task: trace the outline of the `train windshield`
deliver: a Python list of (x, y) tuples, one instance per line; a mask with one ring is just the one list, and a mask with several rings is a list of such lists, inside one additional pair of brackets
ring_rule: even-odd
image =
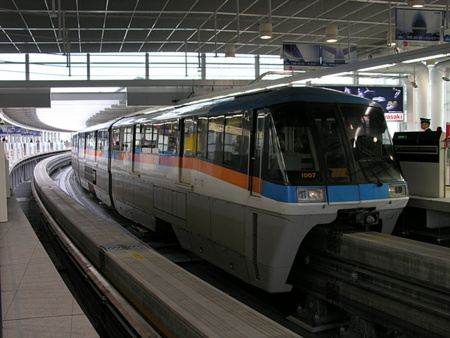
[(320, 103), (308, 104), (298, 103), (290, 105), (285, 105), (271, 113), (272, 120), (268, 125), (268, 144), (265, 152), (268, 157), (268, 171), (263, 170), (263, 177), (271, 182), (293, 185), (313, 185), (327, 182), (335, 184), (373, 183), (377, 184), (402, 180), (399, 168), (393, 157), (393, 148), (382, 109), (374, 106), (356, 105), (339, 105), (328, 103)]
[(382, 109), (378, 107), (373, 107), (348, 105), (341, 105), (340, 110), (343, 118), (345, 131), (356, 165), (356, 173), (358, 182), (381, 184), (383, 182), (388, 182), (402, 180), (401, 174), (398, 166), (394, 159), (392, 143)]
[(320, 174), (317, 154), (313, 140), (312, 131), (307, 119), (307, 114), (302, 114), (305, 110), (306, 106), (296, 105), (290, 105), (283, 107), (273, 114), (273, 121), (270, 125), (269, 130), (269, 137), (270, 141), (269, 152), (269, 163), (268, 178), (273, 181), (282, 182), (286, 184), (304, 184), (307, 182), (314, 184), (323, 179)]

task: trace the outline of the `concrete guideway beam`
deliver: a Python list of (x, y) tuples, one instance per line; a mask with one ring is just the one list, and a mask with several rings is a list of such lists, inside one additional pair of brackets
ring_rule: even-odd
[(450, 317), (450, 257), (450, 249), (374, 232), (352, 233), (349, 229), (336, 232), (330, 227), (314, 229), (304, 249), (305, 258), (296, 275), (296, 285), (302, 290), (334, 304), (353, 314), (383, 326), (394, 329), (411, 336), (443, 337), (450, 336), (448, 321)]

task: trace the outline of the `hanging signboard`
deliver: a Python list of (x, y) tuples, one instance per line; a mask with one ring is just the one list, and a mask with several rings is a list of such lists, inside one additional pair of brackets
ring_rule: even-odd
[(345, 64), (355, 62), (357, 61), (357, 46), (352, 46), (348, 47), (348, 45), (338, 45), (333, 44), (333, 45), (321, 45), (322, 66), (335, 66), (341, 64)]
[(333, 89), (366, 98), (378, 103), (382, 106), (385, 113), (385, 116), (388, 121), (404, 121), (403, 96), (403, 87), (381, 86), (372, 87), (362, 86), (326, 86), (325, 88)]
[(441, 28), (443, 25), (444, 15), (444, 11), (407, 9), (396, 9), (396, 40), (403, 41), (403, 47), (426, 47), (431, 45), (438, 44), (440, 40)]
[(295, 70), (304, 67), (332, 67), (341, 64), (345, 64), (357, 61), (357, 46), (350, 46), (342, 44), (328, 44), (330, 45), (316, 44), (288, 43), (283, 43), (283, 48), (284, 70)]
[(13, 135), (32, 136), (42, 136), (42, 132), (40, 131), (31, 130), (19, 127), (13, 126), (10, 126), (6, 127), (0, 127), (0, 134), (8, 135)]
[(284, 64), (285, 70), (292, 70), (296, 67), (303, 66), (321, 66), (321, 56), (320, 45), (316, 44), (307, 44), (287, 43), (283, 43), (283, 52)]

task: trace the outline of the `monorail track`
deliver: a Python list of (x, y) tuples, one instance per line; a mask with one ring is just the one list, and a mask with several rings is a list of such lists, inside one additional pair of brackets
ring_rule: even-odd
[(34, 171), (32, 188), (35, 199), (41, 209), (46, 221), (77, 263), (87, 279), (98, 288), (105, 302), (115, 309), (119, 320), (128, 324), (128, 335), (134, 337), (251, 337), (294, 337), (298, 335), (248, 307), (192, 275), (160, 255), (124, 230), (112, 225), (86, 209), (59, 188), (49, 175), (60, 166), (70, 160), (70, 154), (41, 161)]
[[(338, 230), (324, 227), (317, 228), (308, 236), (291, 277), (296, 289), (344, 309), (346, 315), (351, 314), (387, 329), (414, 337), (450, 337), (450, 249), (421, 243), (378, 233), (356, 233), (351, 229), (344, 226)], [(103, 253), (91, 253), (99, 263), (98, 269), (106, 276), (97, 276), (98, 272), (92, 273), (99, 281), (102, 277), (107, 285), (103, 290), (120, 290), (114, 296), (116, 304), (135, 302), (134, 312), (140, 319), (136, 322), (142, 325), (141, 333), (151, 329), (155, 335), (166, 335), (201, 336), (217, 335), (250, 336), (249, 331), (261, 336), (295, 336), (296, 334), (276, 324), (257, 313), (250, 312), (250, 329), (240, 314), (237, 326), (234, 322), (237, 313), (249, 311), (246, 307), (241, 308), (232, 301), (232, 314), (228, 313), (229, 307), (220, 301), (211, 305), (221, 313), (220, 324), (221, 334), (212, 334), (206, 326), (217, 326), (217, 314), (207, 322), (201, 319), (201, 325), (189, 323), (198, 319), (190, 314), (206, 311), (202, 305), (197, 309), (181, 310), (170, 316), (177, 324), (166, 322), (152, 312), (162, 306), (166, 315), (186, 302), (185, 295), (194, 292), (212, 294), (216, 292), (202, 284), (201, 289), (177, 290), (178, 300), (171, 299), (172, 305), (163, 305), (158, 302), (168, 301), (167, 295), (155, 295), (155, 290), (142, 290), (139, 298), (130, 294), (136, 286), (126, 286), (135, 283), (140, 287), (150, 281), (161, 280), (152, 270), (163, 272), (167, 269), (158, 263), (144, 266), (138, 257), (147, 258), (147, 248), (133, 244), (126, 244), (122, 238), (118, 247), (101, 245)], [(38, 174), (37, 179), (44, 188), (37, 186), (35, 194), (39, 199), (39, 191), (45, 195), (56, 191), (47, 178), (38, 177), (53, 171), (50, 159), (45, 165), (45, 174)], [(300, 311), (291, 318), (295, 323), (299, 319), (308, 322), (307, 314)], [(96, 264), (86, 260), (87, 271), (96, 271)], [(79, 242), (76, 246), (69, 244), (70, 251), (86, 245)], [(178, 270), (171, 270), (170, 275), (180, 274)], [(320, 320), (316, 310), (313, 321)], [(117, 297), (126, 297), (120, 302)], [(42, 199), (51, 200), (48, 195)], [(148, 324), (156, 319), (156, 324)], [(64, 230), (71, 232), (73, 237), (74, 230)], [(173, 289), (164, 292), (174, 293)], [(160, 287), (157, 292), (165, 291)], [(41, 191), (50, 188), (49, 192)], [(40, 201), (42, 206), (47, 202)], [(155, 284), (168, 283), (161, 281)]]
[(348, 228), (339, 230), (324, 226), (315, 229), (308, 235), (301, 262), (296, 270), (299, 288), (362, 318), (405, 334), (410, 337), (450, 337), (450, 249), (433, 245), (374, 232), (355, 232)]

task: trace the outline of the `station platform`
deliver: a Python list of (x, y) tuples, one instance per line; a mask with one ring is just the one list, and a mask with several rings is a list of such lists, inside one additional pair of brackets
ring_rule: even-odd
[(447, 213), (450, 211), (450, 197), (442, 197), (442, 198), (411, 195), (408, 202), (408, 206), (418, 208), (435, 211), (439, 211)]
[(81, 309), (62, 279), (28, 221), (15, 197), (13, 196), (7, 200), (8, 218), (7, 222), (0, 223), (0, 260), (1, 302), (2, 330), (0, 337), (5, 338), (16, 337), (98, 337), (97, 333)]

